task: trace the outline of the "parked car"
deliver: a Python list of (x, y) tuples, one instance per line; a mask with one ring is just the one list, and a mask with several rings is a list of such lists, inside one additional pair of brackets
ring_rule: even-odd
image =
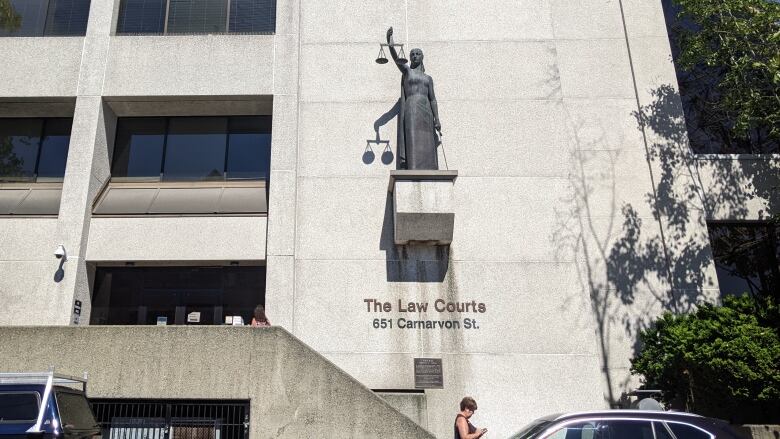
[(726, 421), (704, 417), (688, 413), (639, 410), (609, 410), (551, 415), (537, 419), (511, 437), (511, 439), (741, 439), (742, 437), (733, 430)]
[(96, 436), (100, 437), (101, 430), (97, 424), (86, 397), (86, 380), (47, 372), (45, 373), (0, 373), (0, 439), (48, 439), (52, 438), (77, 439), (90, 439)]

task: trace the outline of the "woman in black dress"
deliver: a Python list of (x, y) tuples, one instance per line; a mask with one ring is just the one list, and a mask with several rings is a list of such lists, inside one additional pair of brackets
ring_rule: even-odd
[(460, 412), (457, 414), (454, 427), (454, 439), (474, 439), (479, 438), (487, 432), (487, 428), (477, 429), (469, 420), (476, 410), (477, 406), (476, 402), (473, 398), (466, 396), (460, 403)]

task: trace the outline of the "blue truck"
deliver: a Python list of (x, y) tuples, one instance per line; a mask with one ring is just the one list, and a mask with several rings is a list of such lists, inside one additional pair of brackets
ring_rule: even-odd
[(0, 373), (0, 439), (100, 439), (101, 431), (95, 419), (86, 396), (86, 378), (79, 378), (57, 374), (53, 372), (41, 372), (39, 373)]

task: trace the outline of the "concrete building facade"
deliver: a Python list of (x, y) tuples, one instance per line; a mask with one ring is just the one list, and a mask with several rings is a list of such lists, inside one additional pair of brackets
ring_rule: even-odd
[[(102, 273), (170, 267), (258, 268), (265, 279), (256, 285), (271, 320), (371, 390), (384, 390), (389, 400), (437, 437), (450, 436), (458, 401), (467, 394), (475, 397), (481, 409), (474, 420), (500, 438), (547, 413), (608, 407), (639, 382), (628, 373), (638, 331), (665, 310), (683, 312), (703, 300), (718, 301), (720, 293), (707, 225), (721, 221), (756, 221), (778, 211), (778, 155), (697, 155), (690, 152), (661, 1), (639, 0), (501, 0), (275, 1), (275, 30), (269, 34), (126, 35), (116, 32), (123, 12), (121, 0), (91, 0), (85, 36), (0, 37), (0, 118), (73, 118), (66, 167), (62, 181), (0, 184), (0, 301), (0, 326), (112, 324), (95, 318), (94, 304)], [(128, 117), (271, 116), (270, 171), (256, 183), (126, 182), (112, 176), (118, 125)], [(396, 169), (396, 121), (400, 88), (399, 70), (373, 62), (389, 26), (406, 49), (423, 48), (427, 73), (434, 77), (444, 135), (439, 150), (441, 168), (458, 171), (451, 188), (454, 223), (450, 245), (394, 244), (394, 197), (388, 189), (390, 173)], [(441, 358), (444, 388), (415, 390), (414, 358)], [(150, 397), (148, 388), (134, 395), (115, 395), (104, 382), (95, 388), (113, 397)], [(202, 362), (215, 351), (193, 347)], [(214, 383), (214, 398), (232, 394)], [(68, 256), (58, 260), (52, 253), (62, 244)], [(187, 397), (166, 387), (161, 397)], [(225, 328), (213, 328), (213, 338), (224, 337)], [(266, 431), (252, 429), (252, 437), (266, 437)], [(15, 343), (4, 339), (4, 356)]]

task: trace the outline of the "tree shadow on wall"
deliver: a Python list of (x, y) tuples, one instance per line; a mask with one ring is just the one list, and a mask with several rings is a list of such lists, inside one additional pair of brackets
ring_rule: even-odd
[[(685, 313), (702, 301), (717, 298), (712, 256), (706, 224), (708, 218), (719, 217), (739, 219), (748, 217), (748, 205), (760, 199), (766, 200), (763, 211), (778, 211), (776, 188), (780, 165), (777, 161), (703, 160), (692, 153), (688, 145), (688, 134), (678, 92), (670, 85), (663, 85), (652, 91), (653, 102), (633, 114), (645, 139), (646, 167), (620, 175), (620, 156), (627, 151), (606, 149), (602, 144), (606, 129), (601, 129), (601, 137), (591, 140), (584, 140), (585, 125), (580, 121), (573, 121), (575, 146), (572, 152), (569, 195), (556, 212), (556, 227), (553, 236), (559, 259), (575, 260), (582, 289), (588, 292), (595, 325), (599, 353), (608, 389), (605, 398), (609, 404), (618, 403), (620, 393), (630, 385), (630, 376), (626, 373), (621, 377), (611, 376), (610, 371), (628, 371), (628, 359), (613, 350), (617, 341), (625, 339), (624, 344), (633, 344), (634, 354), (640, 348), (636, 343), (638, 333), (649, 326), (654, 318), (664, 311)], [(620, 185), (634, 185), (644, 174), (650, 174), (649, 189), (641, 202), (624, 200)]]

